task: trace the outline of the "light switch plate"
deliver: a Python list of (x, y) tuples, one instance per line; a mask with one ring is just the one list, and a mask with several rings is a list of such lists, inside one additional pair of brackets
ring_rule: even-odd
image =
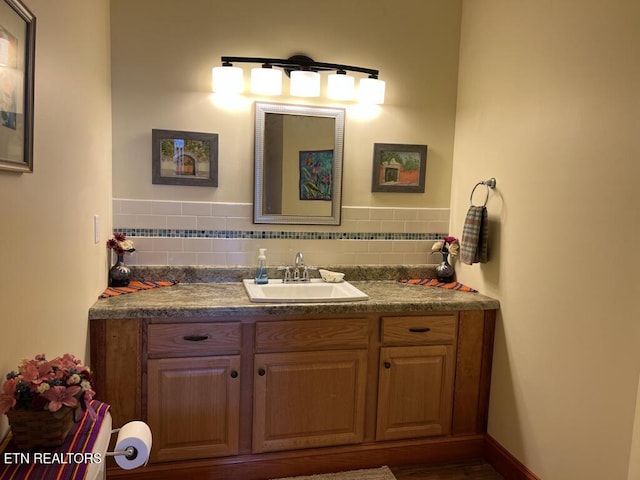
[(97, 244), (100, 242), (100, 220), (99, 215), (94, 215), (94, 243)]

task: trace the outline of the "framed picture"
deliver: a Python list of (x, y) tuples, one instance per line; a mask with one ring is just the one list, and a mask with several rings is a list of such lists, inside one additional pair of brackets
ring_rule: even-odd
[(218, 135), (216, 134), (152, 129), (152, 184), (159, 184), (218, 187)]
[(299, 151), (299, 200), (317, 200), (332, 201), (332, 195), (334, 155), (334, 150), (323, 150), (319, 151)]
[(375, 143), (373, 161), (372, 192), (391, 192), (414, 193), (423, 193), (425, 189), (427, 145), (389, 144)]
[(33, 137), (34, 71), (35, 40), (36, 18), (20, 0), (1, 0), (0, 5), (0, 169), (18, 172), (33, 172)]

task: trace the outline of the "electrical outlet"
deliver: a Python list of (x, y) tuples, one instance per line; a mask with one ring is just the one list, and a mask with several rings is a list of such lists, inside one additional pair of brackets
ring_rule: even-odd
[(94, 215), (94, 243), (96, 244), (100, 243), (100, 220), (99, 215)]

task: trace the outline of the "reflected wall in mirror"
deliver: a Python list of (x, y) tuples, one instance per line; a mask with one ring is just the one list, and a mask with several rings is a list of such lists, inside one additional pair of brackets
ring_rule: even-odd
[(256, 102), (254, 223), (339, 225), (341, 216), (341, 195), (344, 127), (345, 109), (266, 103)]

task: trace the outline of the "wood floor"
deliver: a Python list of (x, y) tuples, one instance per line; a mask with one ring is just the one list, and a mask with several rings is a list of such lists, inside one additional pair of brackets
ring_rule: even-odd
[(473, 460), (471, 461), (440, 465), (416, 465), (408, 466), (390, 467), (397, 480), (505, 480), (490, 465), (481, 460)]

